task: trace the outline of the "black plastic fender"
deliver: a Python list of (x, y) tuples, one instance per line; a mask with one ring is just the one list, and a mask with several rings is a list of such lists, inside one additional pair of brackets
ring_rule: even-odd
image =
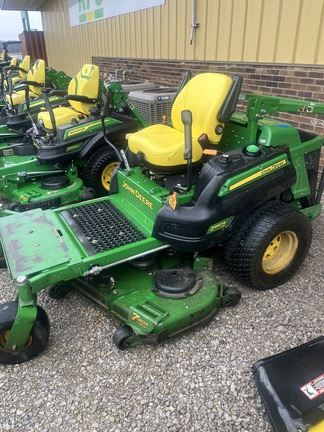
[[(84, 136), (79, 137), (66, 141), (62, 141), (62, 137), (64, 133), (64, 127), (58, 129), (58, 136), (53, 141), (51, 145), (40, 143), (37, 154), (38, 160), (44, 163), (57, 163), (68, 162), (74, 160), (84, 160), (87, 158), (98, 149), (104, 145), (107, 145), (104, 139), (103, 132), (89, 133)], [(114, 141), (118, 141), (121, 145), (126, 147), (127, 144), (125, 134), (135, 132), (137, 129), (135, 121), (129, 117), (121, 115), (117, 117), (123, 122), (109, 128), (108, 139)]]
[[(223, 155), (213, 158), (202, 168), (193, 198), (188, 204), (178, 207), (174, 210), (166, 203), (157, 214), (153, 230), (153, 236), (169, 244), (176, 250), (191, 252), (198, 252), (224, 242), (251, 211), (266, 202), (277, 197), (284, 191), (290, 188), (296, 181), (296, 170), (292, 164), (288, 145), (283, 145), (274, 149), (262, 147), (257, 155), (248, 155), (243, 148), (228, 152), (225, 158)], [(240, 186), (227, 193), (220, 193), (221, 189), (228, 180), (253, 168), (259, 168), (261, 172), (263, 163), (271, 166), (271, 160), (278, 160), (278, 156), (287, 161), (278, 169), (270, 169), (255, 179), (246, 176), (247, 180)]]

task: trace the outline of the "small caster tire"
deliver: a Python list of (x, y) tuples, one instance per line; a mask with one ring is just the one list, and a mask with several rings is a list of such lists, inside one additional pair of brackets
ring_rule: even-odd
[(127, 325), (124, 325), (119, 328), (116, 331), (113, 336), (113, 341), (116, 346), (119, 350), (125, 350), (127, 347), (126, 343), (129, 338), (135, 335), (131, 327)]
[(42, 352), (45, 348), (48, 342), (50, 333), (50, 326), (48, 317), (44, 309), (37, 305), (37, 316), (27, 341), (23, 349), (19, 351), (9, 351), (5, 350), (5, 345), (17, 314), (18, 306), (17, 302), (11, 301), (0, 305), (0, 364), (12, 364), (10, 365), (19, 364), (31, 360)]
[(20, 203), (18, 202), (12, 202), (8, 204), (7, 207), (8, 210), (17, 212), (19, 209), (19, 207)]
[(45, 290), (47, 294), (51, 299), (58, 300), (64, 298), (68, 292), (72, 290), (71, 286), (69, 282), (60, 282), (58, 283), (49, 285)]
[(234, 287), (226, 287), (223, 292), (223, 294), (222, 299), (223, 297), (222, 303), (223, 307), (228, 307), (235, 306), (239, 302), (241, 298), (241, 294), (239, 290)]
[(0, 259), (0, 269), (5, 269), (7, 268), (7, 264), (4, 256), (1, 256)]

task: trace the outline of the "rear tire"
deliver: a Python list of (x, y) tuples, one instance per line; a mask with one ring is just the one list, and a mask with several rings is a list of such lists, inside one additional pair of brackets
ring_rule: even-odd
[(105, 147), (96, 151), (89, 159), (86, 164), (84, 168), (83, 175), (84, 184), (88, 187), (94, 189), (97, 197), (105, 196), (109, 194), (110, 190), (111, 177), (114, 171), (119, 165), (120, 163), (115, 152), (110, 148)]
[(299, 268), (305, 259), (311, 245), (312, 233), (310, 221), (297, 209), (287, 204), (280, 202), (270, 202), (253, 212), (238, 230), (233, 233), (232, 237), (225, 247), (225, 260), (231, 272), (244, 283), (260, 290), (267, 290), (278, 286), (288, 281)]

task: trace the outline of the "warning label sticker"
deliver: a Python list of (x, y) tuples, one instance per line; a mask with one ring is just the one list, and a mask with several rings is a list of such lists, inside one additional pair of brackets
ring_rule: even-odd
[(301, 387), (300, 388), (301, 391), (311, 400), (316, 398), (322, 394), (324, 394), (324, 374), (323, 374), (309, 382)]

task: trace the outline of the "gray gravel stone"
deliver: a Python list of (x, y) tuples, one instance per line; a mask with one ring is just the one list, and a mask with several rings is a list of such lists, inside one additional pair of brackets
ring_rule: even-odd
[[(116, 322), (72, 292), (59, 302), (48, 298), (44, 292), (39, 293), (39, 302), (48, 313), (51, 323), (51, 336), (48, 346), (42, 355), (30, 362), (14, 366), (0, 366), (0, 431), (49, 432), (178, 432), (182, 431), (219, 432), (272, 432), (251, 372), (251, 366), (257, 360), (300, 344), (323, 334), (324, 284), (323, 252), (324, 246), (324, 215), (313, 222), (314, 238), (310, 252), (300, 271), (285, 285), (270, 291), (260, 292), (245, 287), (232, 278), (225, 268), (220, 253), (215, 256), (215, 271), (220, 282), (238, 287), (242, 293), (242, 299), (236, 307), (221, 310), (209, 325), (170, 342), (153, 346), (142, 346), (121, 352), (112, 344), (112, 335), (117, 326)], [(0, 270), (0, 302), (13, 300), (16, 294), (6, 270)]]

